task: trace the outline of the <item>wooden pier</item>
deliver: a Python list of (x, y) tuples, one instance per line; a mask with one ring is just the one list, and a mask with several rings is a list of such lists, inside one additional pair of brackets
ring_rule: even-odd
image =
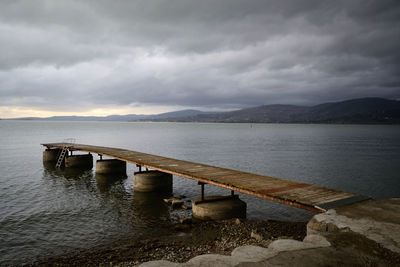
[(123, 149), (80, 144), (64, 143), (48, 143), (42, 145), (50, 149), (61, 149), (66, 148), (70, 151), (84, 151), (110, 157), (135, 164), (139, 166), (156, 170), (184, 177), (198, 181), (204, 191), (203, 184), (210, 184), (246, 194), (315, 212), (324, 212), (329, 209), (369, 199), (369, 197), (328, 188), (276, 178), (245, 172), (198, 163), (175, 159), (154, 155)]

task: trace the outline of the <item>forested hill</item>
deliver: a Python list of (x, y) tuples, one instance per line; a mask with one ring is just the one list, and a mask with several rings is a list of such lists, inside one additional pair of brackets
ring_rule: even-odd
[(191, 116), (187, 116), (178, 118), (158, 119), (156, 121), (202, 122), (242, 122), (265, 123), (400, 123), (400, 101), (377, 98), (363, 98), (359, 99), (355, 99), (339, 102), (328, 103), (312, 106), (278, 105), (267, 105), (228, 112), (224, 112), (208, 114), (199, 114)]
[(388, 124), (400, 124), (400, 101), (377, 98), (361, 98), (338, 102), (326, 103), (313, 106), (306, 106), (284, 105), (279, 104), (271, 105), (266, 105), (227, 112), (205, 112), (197, 110), (184, 110), (159, 114), (149, 115), (139, 115), (135, 114), (123, 115), (113, 115), (104, 117), (86, 116), (58, 116), (45, 118), (27, 117), (18, 120), (42, 120), (65, 121), (159, 121), (182, 122), (240, 122), (263, 123), (365, 123)]

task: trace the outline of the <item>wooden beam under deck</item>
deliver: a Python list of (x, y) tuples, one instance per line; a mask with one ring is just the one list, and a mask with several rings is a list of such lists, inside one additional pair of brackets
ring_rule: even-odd
[(61, 149), (66, 147), (71, 151), (84, 151), (104, 155), (144, 167), (192, 179), (202, 183), (210, 184), (246, 194), (293, 206), (299, 208), (315, 212), (324, 212), (328, 209), (369, 199), (369, 197), (328, 188), (271, 177), (255, 174), (198, 163), (175, 159), (123, 149), (80, 144), (66, 143), (47, 143), (42, 145), (48, 148), (57, 148)]

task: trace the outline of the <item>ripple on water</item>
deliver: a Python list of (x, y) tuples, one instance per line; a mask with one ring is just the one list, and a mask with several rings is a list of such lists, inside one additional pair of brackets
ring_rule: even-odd
[[(42, 150), (40, 143), (58, 141), (74, 136), (81, 143), (119, 147), (181, 159), (247, 171), (335, 188), (381, 198), (400, 196), (400, 182), (398, 178), (400, 162), (400, 126), (386, 126), (296, 125), (256, 124), (252, 127), (248, 124), (210, 124), (142, 123), (70, 122), (0, 121), (0, 265), (25, 262), (39, 257), (52, 256), (128, 238), (137, 239), (165, 234), (173, 222), (180, 216), (188, 216), (185, 212), (171, 211), (162, 200), (163, 195), (134, 193), (132, 177), (135, 166), (128, 164), (128, 177), (113, 177), (110, 182), (103, 182), (91, 171), (75, 171), (43, 167)], [(279, 220), (307, 220), (312, 214), (301, 210), (245, 195), (240, 196), (248, 204), (248, 218), (265, 218)], [(173, 189), (176, 195), (184, 195), (189, 199), (199, 198), (200, 190), (195, 181), (174, 176)], [(206, 185), (206, 195), (230, 194), (228, 190)]]

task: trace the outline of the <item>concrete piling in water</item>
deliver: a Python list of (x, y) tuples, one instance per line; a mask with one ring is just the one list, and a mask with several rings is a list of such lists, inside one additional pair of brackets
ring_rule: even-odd
[(173, 179), (171, 174), (165, 173), (159, 171), (150, 171), (134, 172), (134, 190), (140, 192), (172, 192), (172, 183)]
[(192, 208), (192, 214), (193, 218), (203, 220), (219, 220), (235, 218), (246, 218), (246, 213), (247, 205), (244, 201), (240, 200), (236, 194), (235, 196), (226, 196), (228, 197), (220, 196), (215, 196), (204, 198), (203, 200), (199, 199), (193, 201)]
[(95, 169), (96, 174), (104, 174), (102, 175), (109, 174), (125, 174), (126, 176), (126, 163), (127, 162), (116, 159), (102, 159), (96, 161), (96, 171)]
[(66, 157), (65, 160), (65, 167), (68, 168), (72, 168), (91, 169), (93, 166), (93, 158), (92, 154), (84, 154), (82, 155), (71, 155)]
[(58, 157), (61, 151), (61, 149), (47, 149), (43, 151), (43, 162), (45, 163), (52, 162), (56, 163), (58, 159)]

